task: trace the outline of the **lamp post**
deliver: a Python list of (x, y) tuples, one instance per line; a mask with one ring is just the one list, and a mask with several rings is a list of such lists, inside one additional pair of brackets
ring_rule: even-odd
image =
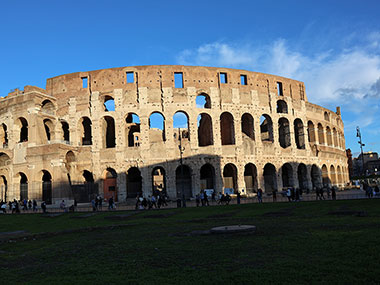
[(362, 174), (365, 175), (364, 164), (363, 145), (364, 147), (365, 145), (366, 144), (362, 143), (362, 139), (360, 129), (358, 125), (356, 129), (357, 131), (357, 137), (359, 138), (359, 142), (358, 142), (360, 145), (361, 150), (362, 164)]
[(182, 207), (186, 208), (186, 202), (184, 190), (184, 178), (183, 161), (183, 152), (185, 149), (186, 148), (182, 147), (182, 138), (180, 130), (180, 128), (178, 128), (179, 143), (180, 157), (181, 176), (181, 189), (182, 203)]

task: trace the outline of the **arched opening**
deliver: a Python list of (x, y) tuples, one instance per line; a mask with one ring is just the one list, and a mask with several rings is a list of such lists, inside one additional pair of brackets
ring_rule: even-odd
[(93, 173), (87, 170), (84, 170), (82, 175), (85, 183), (94, 183), (94, 180)]
[(177, 111), (173, 116), (173, 126), (174, 138), (178, 140), (180, 135), (182, 140), (190, 140), (190, 136), (189, 125), (188, 120), (189, 122), (188, 116), (185, 112), (181, 111)]
[(330, 180), (328, 174), (328, 170), (325, 164), (324, 166), (323, 164), (322, 169), (322, 180), (323, 186), (327, 186), (330, 185)]
[(212, 121), (211, 116), (205, 113), (203, 113), (198, 116), (197, 120), (198, 124), (198, 146), (204, 146), (213, 145), (213, 132)]
[(318, 188), (320, 188), (322, 186), (321, 183), (321, 178), (320, 169), (314, 164), (311, 169), (311, 180), (313, 189)]
[(329, 126), (327, 126), (326, 129), (327, 144), (328, 146), (332, 146), (332, 135), (331, 130)]
[(192, 196), (192, 186), (191, 173), (191, 169), (186, 165), (182, 165), (182, 167), (178, 166), (176, 170), (176, 184), (177, 198), (182, 198), (183, 194), (186, 199), (193, 197)]
[(337, 184), (336, 180), (336, 176), (335, 169), (333, 165), (331, 165), (330, 168), (330, 176), (331, 184), (335, 185)]
[(255, 165), (251, 163), (249, 163), (245, 165), (244, 172), (244, 180), (245, 184), (246, 194), (250, 194), (258, 192), (257, 191), (257, 169)]
[(150, 115), (149, 120), (149, 129), (150, 127), (149, 133), (150, 143), (167, 141), (166, 140), (165, 135), (165, 121), (164, 117), (161, 113), (157, 112), (155, 112)]
[(271, 119), (269, 115), (268, 115), (265, 114), (260, 117), (260, 130), (261, 140), (264, 142), (273, 142), (273, 124)]
[(83, 117), (80, 121), (80, 129), (82, 134), (82, 138), (81, 139), (82, 145), (92, 145), (92, 124), (91, 120), (87, 117)]
[(104, 97), (104, 104), (103, 102), (104, 110), (105, 112), (114, 111), (115, 111), (115, 105), (114, 98), (108, 95)]
[(324, 114), (324, 120), (329, 121), (330, 121), (330, 118), (328, 112), (325, 111)]
[(45, 132), (48, 143), (54, 136), (53, 134), (54, 130), (53, 122), (49, 119), (45, 119), (43, 120)]
[(301, 163), (298, 167), (297, 172), (299, 187), (299, 188), (304, 190), (308, 188), (307, 173), (307, 168), (305, 164)]
[(319, 144), (325, 144), (324, 133), (323, 127), (319, 122), (318, 127), (318, 136)]
[(46, 204), (52, 204), (52, 178), (51, 174), (47, 171), (46, 170), (42, 170), (43, 174), (42, 179), (42, 200), (45, 201)]
[(103, 187), (104, 198), (108, 200), (112, 197), (115, 200), (113, 201), (117, 201), (117, 175), (116, 171), (112, 168), (107, 168), (107, 169), (104, 176)]
[(284, 188), (293, 187), (294, 187), (293, 170), (292, 166), (288, 163), (286, 163), (282, 166), (281, 170), (282, 174), (282, 183)]
[(68, 168), (69, 169), (71, 164), (76, 161), (75, 154), (74, 155), (73, 151), (68, 151), (65, 156), (66, 164), (66, 168)]
[(24, 199), (28, 200), (28, 181), (27, 177), (24, 173), (20, 172), (19, 174), (20, 182), (20, 200), (23, 201)]
[(26, 119), (22, 117), (21, 117), (17, 120), (16, 124), (19, 127), (20, 131), (20, 138), (19, 142), (27, 142), (28, 140), (28, 123)]
[(3, 153), (0, 153), (0, 167), (4, 167), (8, 165), (9, 163), (10, 165), (10, 158), (7, 154)]
[(154, 195), (165, 194), (166, 196), (166, 175), (165, 170), (163, 167), (157, 166), (159, 167), (155, 167), (152, 171), (152, 192)]
[(255, 140), (254, 127), (254, 120), (251, 114), (246, 113), (242, 115), (241, 122), (241, 127), (243, 135), (243, 140), (245, 136), (246, 137), (250, 138), (251, 140)]
[[(225, 165), (223, 171), (223, 179), (224, 191), (230, 193), (230, 192), (237, 193), (238, 189), (237, 178), (237, 169), (235, 165), (231, 163), (229, 163)], [(225, 190), (228, 189), (227, 191)]]
[(3, 175), (1, 175), (0, 184), (0, 200), (4, 201), (6, 204), (7, 200), (7, 195), (8, 185), (6, 177)]
[(70, 139), (69, 124), (67, 122), (63, 121), (61, 121), (61, 125), (63, 134), (63, 140), (67, 143), (71, 142), (70, 141)]
[(105, 134), (105, 136), (103, 136), (103, 147), (108, 148), (113, 148), (116, 146), (115, 127), (115, 122), (113, 117), (109, 116), (105, 116), (103, 119), (103, 126), (102, 124), (103, 130), (103, 134)]
[(315, 132), (314, 125), (312, 121), (308, 121), (308, 130), (307, 128), (308, 136), (308, 140), (310, 143), (314, 143), (315, 141)]
[(296, 145), (298, 149), (305, 149), (305, 142), (304, 131), (304, 127), (303, 123), (300, 119), (296, 118), (294, 122), (294, 132)]
[(140, 146), (140, 121), (139, 116), (133, 113), (128, 113), (128, 114), (126, 118), (126, 133), (127, 143), (128, 147), (136, 147)]
[(0, 129), (0, 143), (1, 143), (3, 148), (7, 148), (8, 146), (8, 135), (7, 128), (6, 124), (2, 123)]
[(339, 184), (343, 184), (343, 180), (341, 167), (339, 165), (337, 168), (337, 183)]
[(287, 104), (284, 100), (278, 100), (277, 103), (277, 113), (286, 113), (286, 114), (288, 113), (288, 109)]
[(136, 167), (132, 167), (128, 170), (127, 175), (127, 197), (129, 198), (133, 198), (137, 197), (138, 194), (142, 194), (142, 178), (140, 170)]
[(202, 93), (196, 97), (196, 107), (199, 108), (211, 108), (211, 102), (210, 98), (208, 94)]
[(264, 168), (263, 177), (264, 175), (264, 187), (265, 192), (270, 193), (274, 191), (277, 191), (277, 184), (276, 173), (276, 169), (273, 164), (267, 163)]
[(220, 119), (221, 139), (222, 146), (223, 145), (231, 145), (235, 144), (234, 122), (234, 119), (232, 115), (233, 114), (227, 113), (229, 112), (225, 112), (221, 114)]
[(279, 141), (280, 145), (282, 148), (286, 148), (290, 146), (291, 145), (290, 130), (289, 121), (285, 118), (280, 118), (278, 122)]
[(214, 183), (215, 177), (215, 170), (213, 166), (211, 164), (207, 163), (203, 165), (200, 170), (200, 180), (201, 190), (208, 189), (215, 189)]
[(49, 100), (47, 99), (43, 101), (41, 105), (41, 111), (42, 111), (49, 114), (54, 114), (55, 108), (54, 104)]
[(338, 144), (338, 137), (337, 132), (335, 128), (334, 127), (332, 131), (333, 139), (333, 143), (335, 147), (336, 147), (340, 146)]

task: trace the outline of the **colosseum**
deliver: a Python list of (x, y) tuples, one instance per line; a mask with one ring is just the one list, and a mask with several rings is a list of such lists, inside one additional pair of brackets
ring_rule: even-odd
[(63, 199), (75, 199), (80, 202), (89, 202), (96, 193), (106, 198), (112, 197), (121, 202), (134, 198), (141, 192), (145, 197), (159, 190), (173, 199), (183, 194), (188, 198), (193, 197), (203, 189), (213, 189), (218, 192), (233, 191), (252, 196), (259, 187), (268, 193), (290, 186), (309, 189), (327, 184), (342, 187), (349, 182), (343, 125), (339, 106), (334, 112), (307, 101), (304, 82), (267, 74), (227, 68), (175, 66), (133, 66), (67, 74), (47, 79), (45, 89), (26, 85), (23, 91), (16, 89), (0, 100), (0, 138), (2, 142), (0, 157), (0, 199), (34, 199), (54, 204)]

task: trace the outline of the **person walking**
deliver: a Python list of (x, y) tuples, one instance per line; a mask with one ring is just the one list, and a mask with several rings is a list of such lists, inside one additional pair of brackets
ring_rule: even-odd
[(33, 205), (33, 212), (36, 212), (37, 210), (37, 202), (34, 198), (32, 203)]
[(261, 188), (259, 188), (257, 194), (258, 202), (261, 203), (263, 202), (262, 198), (263, 192)]
[(277, 190), (273, 189), (272, 194), (273, 202), (276, 202), (277, 200)]
[(335, 187), (332, 187), (331, 194), (332, 200), (336, 200), (336, 191)]
[(237, 194), (237, 204), (241, 204), (240, 203), (241, 196), (239, 191)]
[(289, 187), (287, 190), (286, 195), (288, 199), (288, 202), (291, 202), (291, 196), (292, 196), (291, 192), (291, 188)]

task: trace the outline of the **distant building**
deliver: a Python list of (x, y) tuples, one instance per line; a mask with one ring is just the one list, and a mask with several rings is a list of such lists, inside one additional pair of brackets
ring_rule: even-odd
[[(360, 176), (364, 174), (367, 175), (380, 175), (380, 160), (377, 152), (370, 152), (372, 151), (363, 153), (363, 157), (361, 154), (356, 158), (353, 159), (353, 175), (356, 176)], [(363, 166), (364, 164), (364, 168), (363, 170)]]

